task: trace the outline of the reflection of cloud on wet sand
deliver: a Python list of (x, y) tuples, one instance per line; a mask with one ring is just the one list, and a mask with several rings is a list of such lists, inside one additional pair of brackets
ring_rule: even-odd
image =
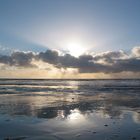
[(129, 95), (120, 95), (119, 93), (119, 96), (111, 94), (96, 94), (92, 96), (90, 94), (89, 96), (73, 94), (72, 93), (63, 95), (63, 93), (58, 94), (52, 93), (53, 94), (41, 93), (32, 94), (31, 92), (30, 94), (25, 96), (24, 94), (18, 95), (10, 95), (10, 99), (9, 97), (8, 99), (6, 95), (1, 96), (1, 103), (0, 110), (1, 108), (1, 113), (4, 113), (12, 115), (20, 115), (31, 116), (35, 116), (39, 118), (45, 118), (49, 119), (56, 118), (61, 118), (63, 119), (68, 117), (77, 110), (78, 111), (74, 114), (79, 113), (84, 115), (88, 115), (89, 112), (92, 113), (96, 111), (97, 112), (104, 118), (108, 117), (111, 118), (120, 118), (124, 108), (126, 109), (135, 111), (140, 105), (139, 99), (135, 97), (136, 96), (132, 97)]
[(133, 112), (133, 116), (132, 116), (135, 123), (136, 123), (140, 124), (140, 112)]
[[(140, 88), (140, 80), (73, 80), (5, 80), (1, 81), (0, 79), (0, 122), (5, 124), (4, 130), (2, 126), (0, 129), (2, 132), (6, 132), (6, 138), (9, 134), (13, 135), (13, 134), (17, 135), (17, 132), (10, 131), (15, 129), (18, 130), (21, 128), (26, 128), (26, 134), (31, 133), (38, 135), (39, 134), (34, 133), (34, 129), (40, 132), (38, 139), (42, 139), (42, 137), (48, 137), (61, 139), (85, 139), (89, 140), (92, 139), (101, 140), (105, 138), (110, 139), (116, 139), (117, 134), (121, 140), (130, 139), (127, 137), (123, 138), (124, 134), (129, 134), (137, 136), (137, 139), (139, 139), (138, 133), (133, 131), (138, 130), (140, 122), (139, 112), (140, 106), (140, 98), (139, 94)], [(8, 126), (11, 124), (12, 127)], [(126, 127), (129, 125), (131, 127)], [(0, 137), (1, 139), (1, 132)]]

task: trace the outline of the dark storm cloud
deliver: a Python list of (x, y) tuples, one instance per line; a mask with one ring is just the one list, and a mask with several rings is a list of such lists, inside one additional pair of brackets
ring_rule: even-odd
[(32, 65), (32, 60), (35, 59), (36, 61), (41, 60), (44, 62), (52, 64), (56, 67), (59, 68), (63, 67), (64, 68), (76, 68), (78, 69), (80, 73), (95, 73), (99, 72), (108, 73), (114, 73), (126, 71), (135, 72), (140, 72), (140, 59), (139, 52), (140, 48), (138, 46), (137, 48), (133, 48), (131, 54), (128, 55), (122, 51), (114, 52), (106, 52), (94, 55), (82, 55), (78, 57), (75, 57), (69, 54), (61, 55), (56, 51), (52, 50), (48, 50), (45, 52), (41, 52), (37, 54), (35, 54), (31, 52), (25, 53), (27, 52), (15, 52), (10, 55), (12, 56), (0, 56), (0, 63), (3, 63), (9, 65), (15, 66), (30, 67), (35, 65)]

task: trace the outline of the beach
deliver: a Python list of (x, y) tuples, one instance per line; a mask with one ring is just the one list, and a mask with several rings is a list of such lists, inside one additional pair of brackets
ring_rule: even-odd
[(82, 140), (123, 140), (140, 139), (140, 80), (81, 80), (57, 79), (52, 80), (46, 79), (47, 80), (39, 79), (2, 79), (0, 82), (0, 140), (23, 140), (21, 139), (30, 140)]

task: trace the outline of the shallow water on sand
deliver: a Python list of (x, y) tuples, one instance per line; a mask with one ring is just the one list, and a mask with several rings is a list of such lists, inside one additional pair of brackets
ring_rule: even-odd
[(28, 140), (86, 140), (123, 140), (140, 139), (140, 80), (15, 80), (6, 80), (2, 79), (4, 80), (0, 80), (0, 140), (8, 139), (17, 140), (23, 139)]

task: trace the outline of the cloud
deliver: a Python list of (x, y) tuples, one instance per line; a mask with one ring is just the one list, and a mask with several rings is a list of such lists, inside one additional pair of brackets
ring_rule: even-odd
[(140, 57), (140, 47), (134, 47), (132, 50), (132, 55), (134, 55), (136, 57)]
[(125, 59), (129, 57), (126, 53), (121, 50), (116, 52), (111, 51), (100, 53), (95, 55), (94, 57), (94, 61), (99, 62), (97, 63), (111, 64), (115, 61), (113, 60), (121, 59)]
[(34, 65), (31, 64), (32, 59), (34, 58), (34, 54), (31, 52), (26, 52), (28, 53), (24, 52), (15, 52), (13, 53), (12, 53), (11, 57), (12, 61), (11, 65), (22, 66), (26, 67), (30, 67)]
[(32, 66), (31, 62), (34, 57), (34, 54), (31, 52), (14, 52), (10, 55), (12, 56), (1, 55), (0, 58), (0, 63), (2, 63), (12, 66), (20, 66), (23, 67), (21, 66), (26, 67), (33, 67), (33, 64)]
[(53, 64), (57, 64), (58, 62), (58, 57), (59, 59), (58, 52), (56, 51), (48, 50), (45, 52), (40, 52), (37, 56), (37, 58), (49, 63)]
[[(140, 47), (134, 47), (131, 52), (130, 54), (127, 54), (123, 51), (110, 51), (92, 55), (82, 55), (78, 57), (75, 57), (70, 54), (68, 54), (60, 55), (57, 51), (53, 50), (48, 50), (45, 52), (36, 53), (36, 54), (32, 52), (14, 52), (9, 56), (0, 56), (0, 63), (2, 63), (10, 66), (21, 67), (34, 67), (38, 68), (42, 67), (43, 68), (47, 70), (49, 67), (47, 68), (46, 66), (49, 66), (48, 64), (51, 64), (54, 67), (58, 69), (70, 69), (68, 68), (76, 69), (81, 73), (111, 73), (130, 72), (140, 72)], [(40, 65), (39, 61), (43, 62), (44, 64), (41, 66)], [(45, 66), (46, 62), (47, 65)], [(35, 62), (37, 63), (32, 63)]]
[(14, 50), (5, 46), (3, 46), (0, 42), (0, 55), (5, 54), (9, 54)]

